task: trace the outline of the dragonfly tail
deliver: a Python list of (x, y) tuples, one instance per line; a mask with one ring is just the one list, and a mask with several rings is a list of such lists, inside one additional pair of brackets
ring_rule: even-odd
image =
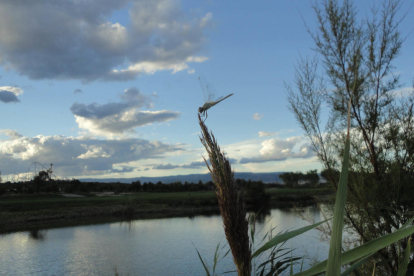
[(226, 96), (225, 97), (218, 100), (219, 101), (214, 102), (214, 106), (215, 105), (229, 97), (233, 95), (235, 93), (231, 93), (233, 94), (230, 94)]

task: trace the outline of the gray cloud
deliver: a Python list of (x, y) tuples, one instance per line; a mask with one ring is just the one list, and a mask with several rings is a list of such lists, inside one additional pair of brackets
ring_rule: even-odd
[(274, 136), (278, 135), (280, 133), (278, 132), (271, 132), (259, 131), (259, 137)]
[(138, 170), (133, 167), (127, 167), (123, 166), (121, 170), (119, 169), (111, 169), (110, 172), (113, 173), (119, 173), (121, 174), (134, 171)]
[(165, 144), (157, 141), (151, 141), (140, 139), (132, 139), (103, 140), (87, 137), (81, 137), (77, 138), (61, 136), (38, 136), (33, 138), (25, 137), (13, 140), (0, 140), (0, 166), (3, 175), (12, 174), (26, 173), (33, 162), (39, 162), (45, 165), (52, 163), (55, 174), (62, 177), (67, 176), (93, 175), (117, 172), (115, 173), (129, 172), (133, 170), (130, 166), (118, 165), (149, 158), (163, 158), (165, 153), (172, 152), (184, 149), (176, 145)]
[(161, 170), (166, 170), (175, 169), (181, 167), (178, 165), (173, 165), (169, 163), (170, 164), (165, 164), (165, 165), (163, 164), (154, 166), (152, 169)]
[(231, 158), (229, 158), (230, 164), (237, 164), (237, 159)]
[(84, 92), (80, 89), (76, 89), (72, 92), (75, 94), (79, 93), (83, 93)]
[(73, 104), (70, 109), (74, 115), (85, 118), (92, 119), (101, 119), (105, 117), (121, 113), (128, 109), (135, 108), (139, 108), (143, 106), (149, 107), (153, 105), (152, 104), (151, 97), (143, 94), (139, 89), (133, 87), (125, 90), (120, 96), (123, 102), (108, 103), (103, 105), (94, 103), (88, 105), (77, 103)]
[(15, 103), (20, 102), (20, 101), (15, 94), (9, 91), (3, 91), (5, 90), (1, 91), (0, 92), (0, 101), (4, 103)]
[(17, 131), (9, 129), (0, 129), (0, 134), (2, 134), (8, 136), (12, 139), (17, 139), (22, 137), (22, 135), (17, 132)]
[[(152, 169), (161, 170), (166, 170), (179, 168), (188, 169), (195, 169), (206, 168), (206, 163), (203, 161), (200, 161), (196, 162), (191, 162), (190, 164), (178, 165), (173, 165), (169, 163), (167, 164), (163, 164), (154, 166)], [(238, 161), (235, 159), (230, 159), (230, 163), (235, 163)], [(208, 164), (211, 165), (210, 161), (208, 159)]]
[(197, 162), (193, 162), (189, 164), (187, 164), (181, 165), (181, 168), (194, 169), (196, 169), (201, 168), (206, 166), (206, 165), (204, 161), (201, 161)]
[(155, 95), (145, 95), (134, 86), (133, 88), (127, 89), (120, 95), (121, 102), (110, 103), (101, 105), (102, 104), (93, 103), (88, 105), (77, 103), (73, 104), (70, 109), (75, 116), (77, 122), (80, 128), (88, 130), (91, 134), (103, 136), (107, 136), (122, 135), (126, 132), (130, 132), (134, 130), (134, 128), (157, 122), (165, 122), (171, 120), (176, 119), (180, 116), (179, 112), (165, 110), (159, 111), (139, 111), (138, 109), (144, 106), (149, 107), (153, 106), (151, 98)]
[(73, 114), (80, 117), (92, 119), (99, 119), (116, 114), (120, 113), (124, 111), (129, 107), (128, 103), (110, 103), (102, 105), (94, 103), (88, 105), (76, 103), (74, 103), (70, 109)]
[[(0, 64), (32, 79), (79, 79), (84, 81), (103, 80), (117, 80), (124, 81), (134, 79), (141, 73), (153, 73), (159, 70), (167, 70), (180, 71), (188, 68), (188, 63), (203, 61), (194, 57), (199, 51), (206, 41), (203, 33), (212, 15), (208, 14), (199, 18), (189, 18), (182, 10), (178, 1), (172, 0), (117, 0), (91, 0), (87, 1), (69, 0), (55, 0), (51, 2), (47, 0), (3, 0), (0, 4)], [(112, 12), (127, 8), (131, 24), (125, 27), (116, 22), (109, 22)]]

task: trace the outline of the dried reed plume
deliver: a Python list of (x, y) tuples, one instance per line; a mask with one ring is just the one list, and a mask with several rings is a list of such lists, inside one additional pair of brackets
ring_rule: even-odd
[(200, 125), (202, 132), (201, 142), (206, 149), (210, 159), (211, 167), (203, 156), (203, 158), (210, 172), (214, 185), (223, 222), (226, 237), (232, 252), (234, 262), (236, 265), (239, 276), (251, 276), (251, 247), (248, 234), (248, 222), (246, 218), (246, 213), (244, 201), (244, 194), (242, 189), (239, 193), (239, 188), (235, 182), (234, 173), (231, 169), (230, 163), (221, 150), (212, 132), (211, 137), (207, 129), (199, 114), (198, 116)]

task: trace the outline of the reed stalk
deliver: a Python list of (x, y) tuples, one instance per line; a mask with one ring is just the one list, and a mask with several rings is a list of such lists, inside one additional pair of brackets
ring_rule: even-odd
[(246, 211), (243, 190), (237, 186), (229, 160), (221, 150), (212, 132), (209, 133), (208, 129), (199, 115), (198, 116), (200, 125), (202, 132), (200, 139), (208, 154), (211, 165), (209, 165), (206, 158), (203, 158), (210, 172), (214, 184), (215, 192), (217, 196), (219, 207), (223, 222), (225, 234), (233, 256), (233, 260), (237, 268), (238, 276), (251, 276), (251, 246), (248, 234), (248, 222), (246, 218)]

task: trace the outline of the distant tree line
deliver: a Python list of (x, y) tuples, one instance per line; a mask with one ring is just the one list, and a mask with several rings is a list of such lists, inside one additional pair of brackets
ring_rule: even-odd
[(297, 187), (300, 185), (313, 186), (313, 187), (318, 185), (319, 183), (320, 178), (317, 172), (317, 170), (311, 170), (304, 174), (300, 172), (289, 172), (278, 175), (280, 179), (283, 180), (287, 187)]
[[(151, 192), (183, 192), (212, 191), (214, 187), (212, 180), (204, 183), (201, 180), (197, 183), (190, 183), (177, 181), (173, 183), (167, 184), (160, 182), (155, 183), (135, 181), (130, 184), (117, 182), (110, 183), (94, 182), (82, 182), (76, 179), (66, 180), (51, 179), (47, 171), (40, 171), (31, 181), (9, 182), (0, 183), (0, 196), (7, 192), (11, 194), (59, 193), (80, 193), (101, 192), (128, 193)], [(305, 174), (299, 173), (285, 173), (280, 176), (286, 184), (274, 183), (265, 184), (261, 181), (256, 181), (240, 179), (236, 179), (236, 182), (245, 192), (248, 203), (259, 202), (264, 202), (268, 199), (265, 193), (265, 188), (276, 188), (293, 187), (304, 188), (313, 186), (320, 180), (315, 170)], [(303, 182), (299, 187), (299, 182)]]

